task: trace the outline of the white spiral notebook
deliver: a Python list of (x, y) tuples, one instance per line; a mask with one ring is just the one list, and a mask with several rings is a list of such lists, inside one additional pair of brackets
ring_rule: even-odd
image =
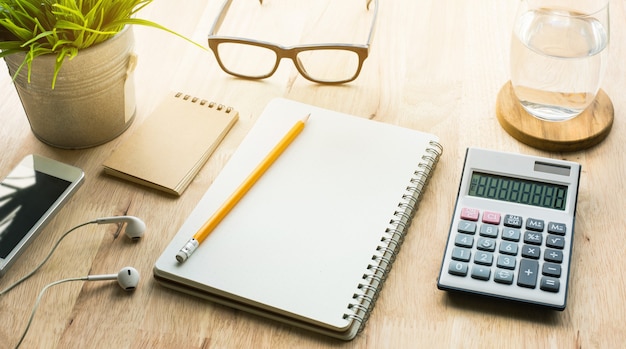
[[(344, 340), (351, 340), (363, 329), (410, 224), (428, 179), (442, 151), (437, 136), (280, 98), (271, 101), (248, 134), (154, 265), (154, 278), (165, 286), (242, 310)], [(180, 264), (175, 257), (181, 248), (235, 189), (295, 122), (309, 114), (309, 118), (303, 131), (200, 246), (186, 262)]]

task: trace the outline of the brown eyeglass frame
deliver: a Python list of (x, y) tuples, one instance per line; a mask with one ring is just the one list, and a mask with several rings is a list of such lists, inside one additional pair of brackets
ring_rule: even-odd
[[(315, 44), (288, 46), (283, 46), (264, 41), (237, 37), (215, 35), (221, 26), (233, 0), (226, 0), (223, 5), (218, 16), (211, 27), (208, 37), (208, 43), (209, 47), (213, 52), (221, 69), (228, 74), (242, 78), (251, 79), (266, 79), (274, 74), (283, 58), (291, 59), (300, 74), (309, 81), (322, 84), (341, 84), (350, 82), (354, 80), (359, 76), (363, 63), (369, 54), (369, 50), (374, 31), (378, 9), (378, 0), (365, 0), (368, 11), (372, 2), (374, 2), (374, 13), (366, 44), (355, 44), (335, 43)], [(359, 63), (355, 73), (350, 78), (336, 81), (318, 80), (308, 74), (297, 57), (300, 52), (316, 50), (328, 50), (331, 49), (351, 51), (358, 55)], [(231, 43), (253, 45), (274, 51), (277, 58), (274, 66), (269, 73), (257, 76), (252, 76), (244, 75), (231, 71), (225, 67), (220, 58), (218, 52), (218, 46), (223, 43)], [(259, 0), (261, 6), (264, 0)]]

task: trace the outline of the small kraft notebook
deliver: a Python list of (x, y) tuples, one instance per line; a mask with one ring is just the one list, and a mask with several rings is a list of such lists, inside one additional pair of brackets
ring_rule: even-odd
[(103, 164), (105, 173), (176, 195), (181, 195), (237, 120), (238, 112), (232, 108), (182, 93), (177, 92), (169, 94), (139, 128), (119, 146)]
[[(363, 327), (372, 309), (411, 222), (425, 186), (443, 150), (434, 135), (320, 108), (290, 100), (280, 98), (272, 100), (155, 264), (153, 272), (157, 281), (167, 287), (269, 318), (344, 340), (352, 340)], [(184, 263), (178, 263), (176, 254), (292, 126), (292, 124), (311, 114), (302, 132), (206, 239)]]

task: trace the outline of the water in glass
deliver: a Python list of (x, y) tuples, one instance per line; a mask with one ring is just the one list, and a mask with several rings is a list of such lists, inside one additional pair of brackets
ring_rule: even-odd
[(562, 8), (529, 8), (519, 14), (514, 28), (511, 49), (511, 78), (515, 93), (521, 104), (529, 113), (541, 119), (552, 121), (561, 121), (570, 119), (578, 115), (593, 102), (605, 71), (608, 52), (607, 48), (609, 40), (608, 25), (608, 13), (606, 23), (602, 21), (602, 16), (593, 16)]

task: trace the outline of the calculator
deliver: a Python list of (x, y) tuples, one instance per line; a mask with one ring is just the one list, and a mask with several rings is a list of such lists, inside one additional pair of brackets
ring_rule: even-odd
[(438, 282), (438, 289), (449, 291), (458, 291), (539, 305), (564, 311), (566, 304), (578, 190), (581, 166), (574, 162), (469, 147), (466, 152), (464, 166)]

